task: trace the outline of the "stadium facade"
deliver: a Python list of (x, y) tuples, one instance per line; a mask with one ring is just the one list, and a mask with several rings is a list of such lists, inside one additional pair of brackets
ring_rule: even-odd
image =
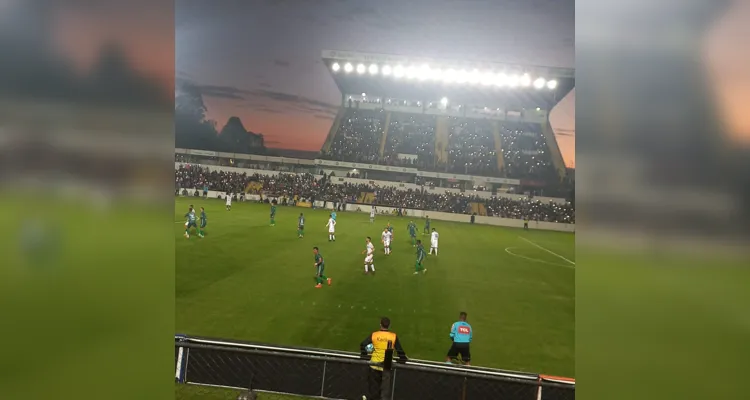
[(426, 178), (450, 178), (496, 189), (503, 185), (516, 185), (527, 188), (542, 188), (557, 184), (568, 175), (549, 120), (549, 112), (575, 85), (573, 69), (466, 61), (431, 59), (393, 55), (324, 50), (322, 56), (324, 63), (342, 93), (340, 107), (321, 150), (322, 166), (351, 167), (345, 163), (356, 163), (358, 167), (373, 170), (383, 169), (383, 165), (413, 169)]

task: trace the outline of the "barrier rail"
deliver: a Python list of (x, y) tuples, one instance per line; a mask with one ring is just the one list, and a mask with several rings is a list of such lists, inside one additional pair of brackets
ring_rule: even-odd
[[(359, 354), (347, 352), (278, 346), (175, 335), (175, 378), (177, 382), (271, 393), (278, 393), (329, 399), (360, 399), (372, 391), (373, 375), (370, 362), (360, 358)], [(475, 367), (462, 367), (421, 360), (410, 360), (404, 363), (385, 364), (380, 390), (382, 394), (381, 400), (423, 399), (446, 400), (499, 399), (516, 400), (573, 400), (575, 396), (575, 382), (564, 378), (549, 378), (534, 374)]]

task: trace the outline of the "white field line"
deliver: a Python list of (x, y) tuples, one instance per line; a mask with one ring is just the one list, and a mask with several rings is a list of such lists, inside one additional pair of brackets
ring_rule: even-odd
[(540, 249), (549, 253), (575, 266), (575, 262), (572, 261), (558, 254), (539, 245), (532, 241), (525, 238), (519, 236), (519, 238), (527, 242)]
[(541, 263), (549, 265), (553, 265), (553, 266), (566, 268), (575, 269), (575, 267), (570, 265), (565, 264), (561, 264), (550, 262), (529, 257), (523, 255), (517, 254), (511, 251), (512, 249), (516, 249), (516, 247), (509, 247), (505, 248), (505, 252), (510, 255), (516, 257), (525, 259), (534, 262)]

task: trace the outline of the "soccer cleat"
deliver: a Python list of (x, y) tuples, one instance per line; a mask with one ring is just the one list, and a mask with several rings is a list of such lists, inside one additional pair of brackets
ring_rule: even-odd
[(415, 275), (419, 274), (419, 272), (417, 271), (415, 271), (414, 274)]
[(331, 286), (332, 279), (330, 278), (327, 279), (328, 286)]
[(318, 284), (314, 287), (317, 288), (322, 288), (322, 284)]
[(425, 268), (422, 272), (423, 274), (426, 273), (427, 269)]

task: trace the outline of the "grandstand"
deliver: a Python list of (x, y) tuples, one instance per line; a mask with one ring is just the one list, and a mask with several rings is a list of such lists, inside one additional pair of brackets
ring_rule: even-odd
[(508, 185), (518, 186), (522, 192), (551, 190), (569, 177), (549, 121), (549, 112), (574, 86), (574, 73), (568, 69), (408, 57), (392, 55), (334, 51), (325, 50), (322, 57), (341, 93), (340, 108), (321, 150), (321, 158), (331, 161), (323, 166), (383, 171), (381, 166), (402, 167), (400, 171), (429, 178), (448, 179), (465, 189), (470, 186), (489, 187), (491, 191), (507, 189)]

